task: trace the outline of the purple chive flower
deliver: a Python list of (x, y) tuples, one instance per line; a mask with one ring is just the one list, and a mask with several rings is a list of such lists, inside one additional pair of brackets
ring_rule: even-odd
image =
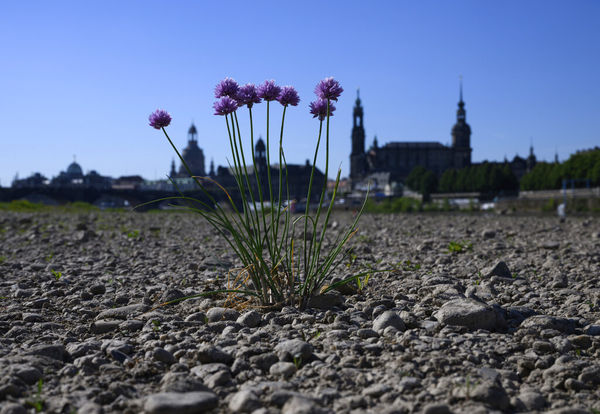
[(274, 80), (268, 80), (258, 87), (258, 96), (266, 101), (272, 101), (277, 99), (281, 91), (280, 87), (276, 85)]
[(329, 77), (320, 81), (315, 88), (315, 94), (321, 99), (337, 101), (343, 90), (338, 81), (336, 81), (333, 77)]
[(149, 125), (156, 129), (160, 129), (168, 126), (172, 119), (169, 113), (162, 109), (158, 109), (149, 116)]
[(291, 105), (293, 106), (297, 106), (300, 100), (297, 92), (294, 87), (290, 86), (284, 86), (281, 91), (277, 99), (283, 106)]
[(227, 96), (220, 99), (213, 104), (213, 107), (215, 111), (214, 115), (226, 115), (231, 113), (235, 111), (238, 107), (237, 102), (233, 99)]
[(260, 103), (261, 101), (258, 95), (256, 85), (249, 83), (239, 88), (238, 92), (235, 98), (239, 107), (246, 105), (251, 109), (254, 103)]
[[(317, 100), (309, 104), (310, 112), (314, 117), (318, 117), (319, 120), (322, 121), (327, 117), (327, 108), (328, 104), (327, 100), (323, 99), (317, 99)], [(334, 105), (330, 101), (329, 106), (329, 116), (333, 116), (333, 113), (336, 109)]]
[(231, 78), (226, 77), (225, 79), (219, 82), (215, 88), (215, 97), (217, 98), (226, 97), (235, 98), (239, 90), (239, 86), (235, 80)]

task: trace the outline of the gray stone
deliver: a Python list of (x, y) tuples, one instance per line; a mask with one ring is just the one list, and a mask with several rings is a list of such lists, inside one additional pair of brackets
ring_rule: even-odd
[(11, 368), (12, 372), (27, 385), (31, 385), (35, 384), (38, 380), (42, 378), (42, 373), (36, 368), (32, 366), (28, 365), (13, 365)]
[(463, 326), (472, 330), (480, 329), (493, 330), (496, 326), (496, 313), (492, 307), (481, 302), (470, 299), (454, 299), (444, 304), (434, 315), (439, 322), (449, 325)]
[(27, 414), (27, 409), (21, 405), (16, 403), (8, 402), (3, 402), (0, 409), (0, 414)]
[(134, 319), (129, 319), (119, 324), (119, 329), (126, 331), (133, 332), (138, 331), (142, 329), (144, 325), (144, 322)]
[(206, 323), (207, 321), (207, 317), (205, 313), (203, 312), (197, 312), (187, 316), (185, 319), (186, 322), (197, 322)]
[(549, 250), (555, 250), (559, 248), (560, 244), (558, 241), (546, 241), (540, 246), (543, 248)]
[(475, 401), (479, 401), (489, 405), (494, 408), (504, 411), (510, 406), (510, 400), (506, 392), (502, 386), (496, 383), (483, 383), (476, 386), (472, 392), (471, 396)]
[[(176, 301), (185, 297), (185, 295), (181, 290), (173, 288), (171, 288), (166, 291), (162, 294), (160, 299), (160, 303), (163, 304), (171, 302)], [(174, 302), (176, 303), (171, 303), (169, 304), (174, 305), (179, 302)]]
[(122, 321), (118, 320), (97, 320), (92, 323), (90, 329), (91, 332), (97, 334), (101, 334), (113, 331), (118, 329)]
[(26, 354), (32, 355), (36, 355), (43, 356), (60, 361), (66, 361), (69, 357), (69, 355), (65, 348), (62, 344), (40, 344), (32, 347)]
[(392, 390), (392, 389), (389, 385), (383, 384), (374, 384), (362, 390), (362, 394), (363, 396), (367, 396), (373, 398), (379, 398), (384, 394)]
[(96, 317), (97, 320), (108, 319), (127, 319), (131, 316), (140, 314), (150, 309), (148, 305), (142, 304), (131, 304), (133, 305), (122, 306), (124, 307), (114, 308), (108, 309), (99, 313)]
[(315, 401), (303, 397), (293, 396), (282, 406), (281, 414), (316, 414), (322, 411)]
[(486, 277), (498, 276), (504, 278), (512, 278), (512, 274), (506, 263), (503, 261), (498, 261), (495, 265), (485, 269), (482, 273)]
[(92, 284), (89, 289), (90, 293), (94, 295), (101, 295), (105, 293), (106, 291), (106, 287), (103, 285), (105, 284), (97, 283), (96, 284)]
[(229, 370), (222, 370), (208, 376), (204, 379), (205, 385), (212, 389), (217, 387), (226, 385), (230, 382), (232, 378)]
[(280, 376), (284, 378), (288, 378), (292, 376), (297, 370), (295, 364), (290, 362), (275, 362), (269, 369), (269, 374), (276, 376)]
[(162, 362), (168, 365), (170, 365), (176, 362), (176, 360), (172, 353), (171, 353), (163, 348), (157, 347), (159, 348), (154, 348), (153, 352), (152, 350), (152, 355), (155, 360)]
[(94, 352), (100, 350), (101, 345), (100, 341), (86, 341), (88, 342), (75, 343), (71, 343), (67, 344), (66, 349), (73, 358), (77, 358)]
[(450, 408), (447, 404), (439, 403), (431, 403), (427, 405), (426, 405), (423, 410), (423, 414), (452, 414), (452, 412)]
[(394, 311), (384, 311), (383, 313), (376, 317), (373, 323), (373, 330), (381, 334), (387, 327), (392, 327), (399, 331), (403, 331), (406, 329), (405, 325), (403, 321), (398, 314)]
[(574, 333), (577, 325), (575, 320), (566, 318), (549, 316), (545, 315), (535, 315), (526, 319), (520, 326), (522, 328), (535, 328), (541, 330), (547, 329), (551, 329), (556, 330), (563, 333), (570, 334)]
[(250, 328), (252, 328), (257, 327), (260, 323), (262, 318), (261, 314), (254, 310), (250, 310), (237, 318), (237, 322), (241, 324)]
[(234, 359), (232, 355), (224, 351), (217, 347), (210, 345), (205, 344), (200, 346), (197, 352), (197, 358), (199, 362), (204, 363), (219, 363), (230, 364)]
[(313, 308), (325, 310), (328, 310), (341, 305), (344, 303), (344, 298), (338, 291), (332, 291), (327, 293), (315, 295), (310, 297), (307, 304), (308, 308)]
[(302, 363), (305, 363), (311, 359), (313, 355), (313, 346), (306, 342), (302, 341), (298, 339), (292, 339), (290, 340), (286, 340), (276, 345), (274, 349), (278, 356), (281, 361), (286, 361), (293, 362), (295, 358), (296, 360), (300, 359)]
[(261, 354), (252, 356), (249, 359), (250, 364), (254, 367), (256, 367), (263, 371), (269, 371), (272, 365), (279, 361), (278, 356), (274, 353), (269, 352)]
[(197, 379), (191, 376), (186, 372), (168, 372), (161, 378), (161, 391), (166, 392), (174, 392), (181, 393), (197, 391), (212, 391)]
[(242, 412), (251, 412), (257, 409), (261, 406), (260, 402), (258, 398), (252, 391), (248, 390), (241, 390), (234, 394), (231, 399), (229, 403), (229, 408), (233, 413)]
[(218, 307), (213, 308), (209, 309), (206, 315), (209, 322), (214, 322), (223, 321), (227, 320), (234, 321), (240, 316), (239, 312), (233, 309)]
[(104, 411), (100, 405), (94, 402), (90, 401), (86, 402), (77, 410), (77, 414), (102, 414)]
[(144, 404), (144, 409), (147, 414), (194, 414), (210, 410), (214, 408), (218, 405), (218, 398), (213, 392), (201, 392), (173, 393), (160, 393), (148, 396)]
[(491, 239), (495, 237), (496, 235), (496, 234), (495, 230), (491, 229), (484, 229), (481, 234), (482, 238), (487, 239)]
[(537, 392), (531, 391), (526, 391), (519, 394), (518, 398), (527, 410), (534, 411), (543, 409), (546, 406), (547, 402), (543, 395)]

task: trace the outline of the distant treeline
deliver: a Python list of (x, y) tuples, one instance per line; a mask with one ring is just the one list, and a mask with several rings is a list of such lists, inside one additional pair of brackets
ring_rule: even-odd
[(442, 193), (471, 192), (491, 193), (510, 192), (515, 192), (518, 188), (518, 181), (511, 169), (508, 163), (501, 164), (484, 162), (484, 163), (467, 167), (460, 169), (450, 169), (445, 171), (438, 180), (435, 174), (431, 171), (419, 166), (415, 167), (408, 176), (405, 184), (410, 188), (421, 193), (427, 198), (429, 194), (437, 192)]
[(532, 171), (523, 176), (520, 183), (521, 190), (534, 190), (557, 189), (561, 188), (563, 179), (569, 180), (569, 188), (572, 180), (575, 187), (596, 186), (600, 186), (600, 148), (597, 147), (590, 150), (580, 151), (570, 156), (569, 159), (562, 163), (552, 163), (540, 162), (536, 164)]

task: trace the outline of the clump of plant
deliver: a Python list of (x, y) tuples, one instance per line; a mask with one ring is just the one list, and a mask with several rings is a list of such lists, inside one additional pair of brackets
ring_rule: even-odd
[[(215, 87), (215, 115), (224, 117), (231, 151), (230, 169), (235, 180), (237, 194), (231, 194), (219, 183), (207, 177), (195, 176), (167, 133), (166, 129), (172, 118), (165, 110), (158, 110), (150, 115), (150, 125), (162, 131), (189, 174), (195, 181), (203, 194), (203, 200), (188, 197), (183, 194), (176, 198), (193, 202), (188, 208), (197, 212), (224, 238), (242, 262), (243, 266), (233, 287), (218, 292), (231, 292), (249, 296), (264, 306), (294, 305), (302, 308), (306, 306), (311, 296), (334, 288), (341, 284), (356, 280), (357, 276), (350, 277), (340, 282), (326, 285), (333, 269), (342, 262), (346, 253), (344, 247), (356, 231), (363, 207), (347, 230), (338, 233), (330, 250), (325, 249), (326, 233), (339, 186), (341, 170), (338, 171), (331, 199), (326, 201), (327, 178), (329, 172), (330, 120), (335, 110), (335, 104), (343, 91), (338, 81), (332, 78), (327, 78), (319, 82), (314, 90), (318, 98), (309, 104), (310, 112), (319, 122), (318, 132), (306, 198), (306, 209), (300, 216), (294, 216), (284, 201), (290, 199), (287, 163), (283, 146), (285, 117), (288, 109), (298, 105), (300, 99), (296, 90), (290, 86), (279, 87), (271, 79), (257, 87), (251, 83), (240, 87), (233, 79), (226, 78)], [(266, 101), (266, 174), (260, 174), (255, 149), (252, 107)], [(313, 197), (317, 157), (321, 149), (323, 134), (325, 138), (325, 163), (324, 180), (319, 196)], [(270, 117), (275, 103), (279, 103), (282, 109), (279, 133), (273, 136)], [(215, 185), (224, 193), (231, 212), (227, 212), (204, 183)], [(271, 141), (278, 138), (276, 157), (279, 167), (274, 178), (271, 169)], [(247, 108), (248, 124), (241, 123), (237, 114)], [(251, 153), (245, 154), (244, 145), (249, 134)], [(318, 203), (315, 212), (310, 211), (311, 202)]]
[(451, 253), (462, 253), (467, 251), (471, 251), (473, 249), (473, 245), (471, 242), (465, 241), (450, 241), (448, 245), (448, 251)]

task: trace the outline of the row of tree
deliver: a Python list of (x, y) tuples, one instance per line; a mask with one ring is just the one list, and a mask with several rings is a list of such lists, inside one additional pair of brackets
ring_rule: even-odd
[(460, 169), (450, 169), (445, 171), (438, 180), (435, 174), (421, 166), (415, 167), (406, 179), (406, 185), (411, 189), (422, 193), (426, 200), (431, 193), (438, 192), (444, 193), (465, 192), (497, 193), (504, 192), (515, 192), (518, 188), (518, 181), (511, 169), (508, 163), (501, 164), (484, 162), (484, 163), (467, 167)]
[(528, 173), (523, 176), (520, 183), (521, 190), (533, 190), (558, 189), (562, 187), (563, 180), (567, 180), (570, 187), (572, 182), (576, 187), (593, 186), (600, 186), (600, 148), (597, 147), (590, 150), (580, 151), (570, 156), (569, 159), (562, 163), (552, 163), (540, 162)]

